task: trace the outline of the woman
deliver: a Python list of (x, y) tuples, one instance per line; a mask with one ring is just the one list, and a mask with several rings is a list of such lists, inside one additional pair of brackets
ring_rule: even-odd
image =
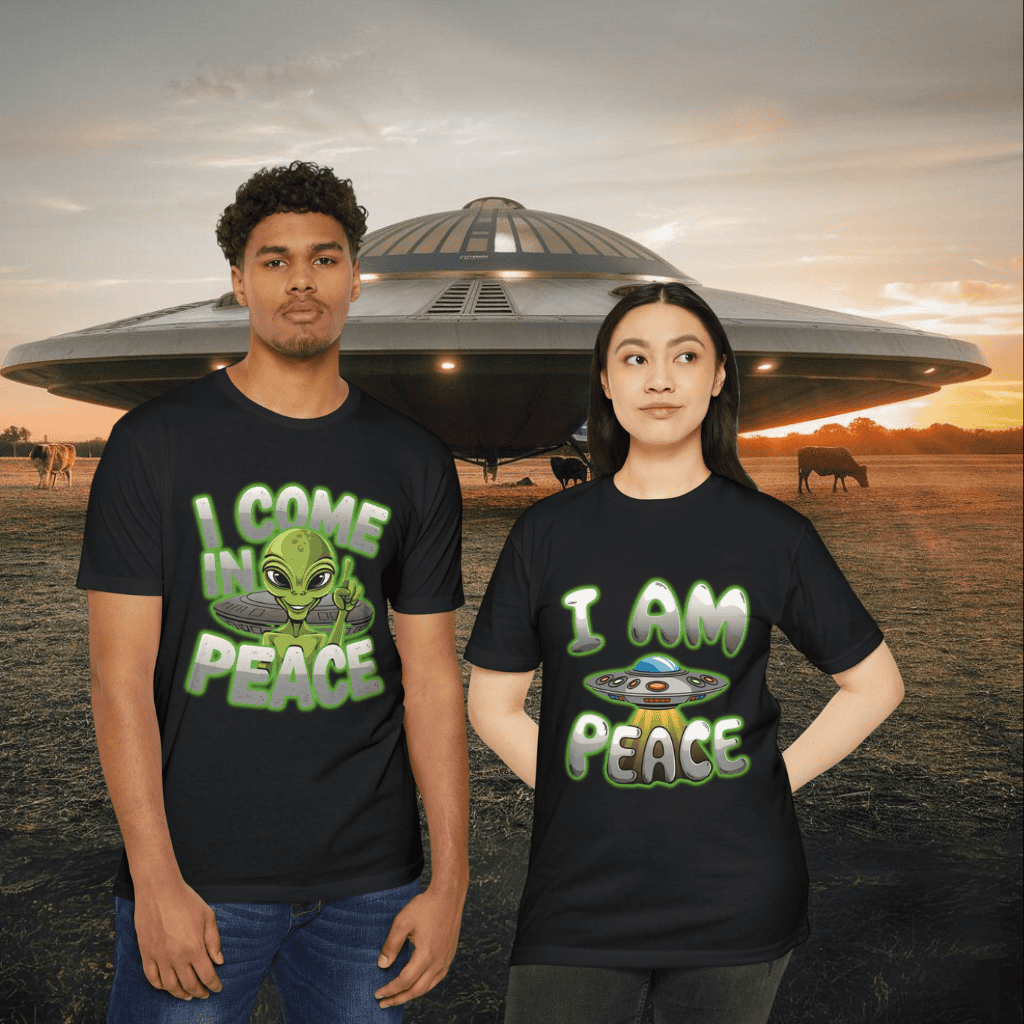
[[(851, 751), (895, 708), (904, 693), (900, 676), (878, 628), (859, 602), (808, 521), (782, 502), (759, 493), (737, 457), (738, 375), (729, 342), (717, 317), (700, 297), (680, 284), (651, 284), (633, 290), (608, 314), (595, 343), (588, 431), (596, 480), (536, 503), (513, 527), (483, 601), (465, 657), (473, 666), (468, 711), (479, 736), (536, 792), (530, 862), (512, 955), (506, 1024), (633, 1024), (650, 998), (656, 1022), (764, 1022), (792, 948), (807, 938), (807, 874), (791, 794)], [(837, 693), (784, 755), (777, 748), (779, 706), (764, 685), (772, 624), (840, 685)], [(535, 668), (544, 662), (540, 728), (522, 708)]]

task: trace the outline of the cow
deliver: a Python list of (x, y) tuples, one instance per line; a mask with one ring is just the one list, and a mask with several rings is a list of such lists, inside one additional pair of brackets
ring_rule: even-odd
[(579, 483), (586, 482), (588, 478), (587, 467), (580, 459), (572, 457), (564, 458), (555, 456), (550, 459), (553, 474), (560, 483), (563, 490), (567, 487), (569, 482)]
[(47, 443), (35, 445), (29, 456), (39, 475), (39, 483), (36, 489), (43, 488), (55, 489), (58, 476), (63, 474), (70, 489), (72, 485), (72, 470), (76, 460), (77, 452), (74, 444)]
[(840, 480), (846, 492), (845, 476), (851, 476), (863, 487), (868, 488), (867, 467), (856, 462), (847, 449), (842, 447), (811, 446), (798, 449), (798, 494), (805, 483), (810, 494), (809, 477), (812, 472), (822, 476), (833, 475), (833, 492)]

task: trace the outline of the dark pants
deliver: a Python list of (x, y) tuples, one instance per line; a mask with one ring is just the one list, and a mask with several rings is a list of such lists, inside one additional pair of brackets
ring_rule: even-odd
[(791, 956), (790, 952), (775, 961), (750, 965), (692, 968), (668, 968), (652, 970), (529, 965), (511, 967), (505, 1024), (639, 1024), (644, 1018), (645, 1003), (652, 1003), (655, 1024), (765, 1024), (779, 984)]

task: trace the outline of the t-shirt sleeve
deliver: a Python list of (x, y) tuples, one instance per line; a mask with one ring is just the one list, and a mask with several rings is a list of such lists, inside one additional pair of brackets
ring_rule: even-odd
[(517, 672), (535, 669), (541, 662), (539, 633), (531, 603), (529, 577), (523, 558), (515, 543), (514, 532), (506, 541), (483, 599), (464, 657), (472, 665), (497, 671)]
[(98, 465), (90, 490), (79, 572), (76, 583), (77, 588), (132, 595), (159, 596), (163, 593), (162, 521), (160, 498), (151, 463), (145, 458), (127, 428), (115, 426)]
[(424, 614), (452, 611), (464, 603), (461, 572), (461, 533), (462, 505), (460, 485), (454, 463), (450, 458), (435, 493), (428, 496), (416, 529), (407, 541), (407, 547), (402, 558), (395, 592), (391, 600), (392, 607), (399, 613)]
[(882, 643), (883, 634), (858, 598), (812, 525), (808, 524), (795, 554), (784, 608), (778, 625), (795, 646), (810, 662), (823, 671), (832, 674), (844, 671), (858, 664)]

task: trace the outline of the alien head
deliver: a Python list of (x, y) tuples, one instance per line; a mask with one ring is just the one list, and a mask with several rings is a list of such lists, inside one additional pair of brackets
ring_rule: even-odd
[(304, 621), (310, 611), (330, 590), (338, 571), (332, 547), (316, 532), (302, 528), (293, 528), (282, 532), (267, 543), (261, 562), (261, 573), (266, 590), (273, 595), (292, 622)]

